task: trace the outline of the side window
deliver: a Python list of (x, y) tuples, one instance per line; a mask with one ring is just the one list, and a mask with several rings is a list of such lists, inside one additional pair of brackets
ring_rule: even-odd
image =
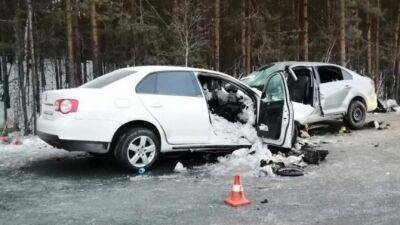
[(136, 91), (138, 93), (150, 94), (154, 94), (156, 89), (156, 86), (157, 76), (154, 72), (153, 74), (151, 74), (142, 79), (137, 86)]
[(341, 69), (343, 75), (343, 79), (346, 80), (351, 80), (352, 79), (352, 75), (350, 73), (343, 69)]
[(279, 74), (276, 74), (269, 80), (265, 88), (265, 96), (262, 101), (271, 102), (284, 100), (285, 96), (284, 89), (284, 84), (282, 78)]
[(326, 83), (331, 82), (343, 80), (342, 70), (340, 68), (332, 66), (319, 66), (318, 69), (318, 73), (320, 78), (320, 82), (322, 83)]
[(156, 93), (159, 94), (164, 95), (187, 96), (201, 96), (201, 92), (197, 81), (192, 72), (178, 71), (174, 71), (172, 72), (161, 72), (157, 73), (157, 78)]

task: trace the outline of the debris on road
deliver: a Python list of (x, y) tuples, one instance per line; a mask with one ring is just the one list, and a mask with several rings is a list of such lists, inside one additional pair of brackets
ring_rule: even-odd
[(178, 162), (175, 167), (174, 170), (174, 172), (179, 172), (177, 173), (185, 172), (188, 170), (183, 166), (184, 165), (180, 162)]
[(380, 112), (400, 112), (400, 107), (396, 101), (397, 100), (391, 99), (384, 100), (382, 99), (378, 99), (378, 106), (377, 111)]
[(301, 150), (304, 152), (303, 161), (309, 164), (318, 164), (321, 162), (319, 161), (324, 161), (329, 152), (328, 150), (319, 150), (312, 147), (307, 147), (309, 146), (305, 147)]
[(20, 138), (15, 138), (15, 140), (13, 142), (14, 145), (22, 145), (23, 144)]
[(294, 167), (285, 167), (277, 169), (276, 173), (281, 176), (303, 176), (304, 174), (304, 170), (300, 168)]
[(385, 123), (387, 122), (374, 120), (369, 122), (368, 122), (366, 126), (372, 128), (374, 128), (378, 130), (388, 129), (390, 126), (390, 124)]
[(2, 137), (1, 138), (1, 142), (4, 144), (9, 144), (9, 137), (8, 136), (4, 136)]
[(259, 203), (264, 204), (268, 203), (268, 199), (265, 199), (263, 200)]

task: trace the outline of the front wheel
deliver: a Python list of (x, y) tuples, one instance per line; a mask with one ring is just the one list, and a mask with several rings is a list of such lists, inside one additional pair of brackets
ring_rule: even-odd
[(355, 129), (355, 130), (363, 128), (365, 123), (366, 117), (366, 113), (367, 113), (365, 105), (362, 102), (358, 101), (352, 101), (349, 107), (345, 120), (347, 124), (351, 129)]
[(146, 169), (151, 167), (158, 158), (160, 150), (160, 142), (154, 132), (146, 128), (131, 128), (126, 131), (118, 141), (116, 146), (114, 155), (119, 164), (123, 167), (129, 170), (136, 171), (142, 168)]

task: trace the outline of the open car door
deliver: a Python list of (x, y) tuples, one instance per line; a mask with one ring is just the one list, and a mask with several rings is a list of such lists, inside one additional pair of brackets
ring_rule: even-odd
[(290, 99), (284, 71), (277, 71), (267, 78), (259, 104), (257, 127), (258, 136), (262, 137), (265, 143), (284, 148), (292, 148), (292, 138), (294, 134), (294, 119), (293, 108)]

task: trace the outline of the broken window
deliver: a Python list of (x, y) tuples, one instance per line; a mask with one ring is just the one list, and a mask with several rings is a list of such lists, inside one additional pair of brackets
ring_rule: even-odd
[(318, 72), (320, 80), (321, 83), (325, 83), (343, 80), (342, 70), (340, 68), (332, 66), (319, 66), (318, 68)]
[(198, 77), (204, 93), (205, 97), (207, 101), (208, 107), (211, 113), (225, 118), (226, 119), (231, 122), (239, 122), (246, 123), (251, 122), (253, 125), (255, 118), (254, 103), (251, 97), (248, 95), (240, 88), (234, 84), (225, 80), (215, 77), (204, 75), (199, 75)]
[(313, 103), (313, 96), (314, 92), (313, 85), (313, 79), (314, 79), (312, 70), (308, 67), (294, 67), (293, 70), (297, 78), (297, 80), (292, 80), (294, 79), (290, 76), (289, 75), (288, 82), (288, 86), (290, 97), (292, 101), (304, 104), (308, 104), (312, 105)]

